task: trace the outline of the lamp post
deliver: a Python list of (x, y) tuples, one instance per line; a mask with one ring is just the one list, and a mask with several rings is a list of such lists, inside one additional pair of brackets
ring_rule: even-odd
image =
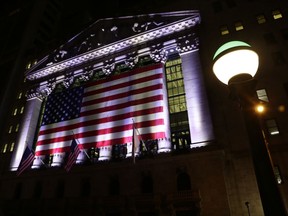
[(241, 41), (231, 41), (221, 46), (215, 53), (213, 60), (213, 71), (218, 79), (229, 87), (232, 98), (238, 102), (241, 108), (247, 131), (256, 178), (260, 195), (265, 216), (283, 216), (287, 215), (281, 195), (274, 175), (273, 166), (267, 146), (260, 127), (258, 117), (254, 108), (257, 102), (257, 99), (255, 93), (256, 80), (253, 78), (257, 71), (258, 70), (259, 60), (257, 53), (252, 50), (250, 45)]

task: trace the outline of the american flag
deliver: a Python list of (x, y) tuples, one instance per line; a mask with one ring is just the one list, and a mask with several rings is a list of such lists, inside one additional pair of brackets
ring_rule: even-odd
[(25, 150), (22, 157), (21, 161), (17, 170), (17, 176), (18, 176), (28, 168), (31, 166), (34, 160), (34, 154), (28, 145), (25, 149)]
[(70, 150), (67, 160), (65, 167), (64, 167), (67, 172), (69, 172), (71, 168), (76, 161), (79, 154), (80, 154), (80, 150), (77, 143), (75, 139), (73, 139), (70, 147)]
[(143, 68), (139, 68), (99, 80), (87, 83), (82, 86), (49, 95), (46, 105), (39, 133), (35, 152), (37, 156), (69, 151), (70, 145), (70, 141), (74, 138), (78, 140), (80, 149), (88, 149), (92, 147), (100, 147), (118, 144), (132, 143), (133, 123), (132, 118), (134, 119), (135, 125), (141, 134), (142, 140), (165, 138), (164, 116), (163, 109), (164, 104), (163, 99), (163, 64), (155, 64)]

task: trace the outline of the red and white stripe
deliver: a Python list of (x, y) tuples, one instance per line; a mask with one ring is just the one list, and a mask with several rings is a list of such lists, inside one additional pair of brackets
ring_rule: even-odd
[(163, 91), (163, 64), (159, 64), (137, 69), (102, 80), (90, 83), (85, 86), (84, 95), (82, 102), (80, 116), (76, 119), (64, 121), (47, 125), (41, 126), (35, 152), (37, 156), (42, 155), (68, 151), (73, 136), (78, 140), (80, 149), (87, 149), (93, 147), (109, 146), (115, 144), (122, 144), (132, 142), (133, 126), (133, 120), (140, 133), (143, 140), (165, 138)]

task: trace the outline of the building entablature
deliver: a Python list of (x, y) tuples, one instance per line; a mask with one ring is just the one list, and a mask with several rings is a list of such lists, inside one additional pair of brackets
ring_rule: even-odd
[[(35, 96), (39, 98), (49, 95), (54, 89), (56, 84), (62, 83), (67, 88), (71, 85), (76, 78), (87, 81), (91, 78), (96, 70), (100, 70), (104, 75), (108, 75), (112, 73), (117, 65), (122, 64), (129, 68), (133, 68), (138, 62), (140, 57), (149, 56), (153, 61), (165, 63), (169, 54), (188, 52), (198, 49), (199, 41), (195, 29), (200, 23), (200, 17), (198, 11), (188, 11), (185, 13), (169, 13), (152, 15), (145, 20), (137, 21), (137, 17), (129, 17), (135, 21), (130, 21), (130, 25), (117, 27), (115, 21), (107, 27), (114, 38), (107, 36), (106, 41), (103, 38), (97, 42), (95, 35), (102, 33), (94, 32), (89, 32), (89, 37), (85, 37), (81, 40), (77, 37), (78, 43), (70, 46), (77, 36), (73, 38), (64, 45), (61, 46), (58, 50), (42, 59), (26, 73), (26, 78), (33, 83), (33, 90), (28, 91), (28, 99)], [(134, 34), (117, 37), (116, 31), (121, 32), (121, 27), (127, 32), (129, 28)], [(101, 20), (95, 23), (96, 26), (101, 24)], [(88, 31), (92, 29), (97, 30), (93, 25)], [(108, 19), (102, 21), (107, 23)], [(152, 20), (157, 17), (157, 21)], [(86, 45), (85, 49), (82, 47)]]

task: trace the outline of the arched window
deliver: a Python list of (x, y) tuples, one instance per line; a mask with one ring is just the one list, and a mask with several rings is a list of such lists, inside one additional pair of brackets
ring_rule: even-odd
[(187, 190), (191, 190), (191, 186), (190, 177), (186, 172), (183, 171), (179, 173), (177, 177), (177, 190), (180, 191)]
[(142, 177), (142, 183), (141, 187), (142, 189), (142, 193), (153, 193), (153, 179), (151, 175), (149, 174), (144, 174)]
[(91, 192), (91, 184), (89, 179), (87, 178), (86, 178), (82, 180), (81, 189), (81, 197), (89, 197)]
[(114, 176), (110, 178), (109, 187), (109, 194), (112, 195), (119, 195), (120, 191), (120, 186), (118, 176)]

